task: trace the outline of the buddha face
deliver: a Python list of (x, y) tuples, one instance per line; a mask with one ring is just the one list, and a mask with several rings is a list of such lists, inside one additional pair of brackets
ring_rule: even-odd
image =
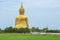
[(19, 15), (24, 15), (24, 8), (20, 8), (19, 13), (21, 14)]
[(24, 11), (23, 4), (21, 4), (21, 6), (19, 10), (20, 15), (24, 15)]

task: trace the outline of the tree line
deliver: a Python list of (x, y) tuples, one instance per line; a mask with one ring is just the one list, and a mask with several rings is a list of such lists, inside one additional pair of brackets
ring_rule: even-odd
[(0, 33), (29, 33), (30, 32), (28, 28), (22, 28), (18, 29), (16, 28), (8, 27), (3, 30), (0, 29)]
[[(21, 29), (14, 28), (11, 26), (4, 29), (5, 30), (0, 29), (0, 33), (30, 33), (30, 29), (28, 28), (19, 28)], [(44, 32), (49, 33), (47, 32), (54, 33), (60, 33), (60, 30), (50, 30), (47, 28), (40, 29), (38, 28), (32, 27), (31, 33), (32, 32)]]

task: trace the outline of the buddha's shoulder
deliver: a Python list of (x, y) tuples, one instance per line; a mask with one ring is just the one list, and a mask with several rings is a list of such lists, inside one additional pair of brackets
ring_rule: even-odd
[(28, 19), (27, 15), (26, 17), (25, 15), (25, 19)]
[(26, 16), (16, 16), (16, 18), (22, 18), (20, 17), (29, 18)]
[(26, 15), (25, 18), (28, 18)]
[(16, 16), (16, 18), (19, 18), (21, 16)]

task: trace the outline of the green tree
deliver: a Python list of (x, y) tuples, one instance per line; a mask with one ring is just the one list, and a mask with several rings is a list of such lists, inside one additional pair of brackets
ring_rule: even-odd
[(40, 32), (40, 29), (37, 27), (38, 28), (32, 27), (32, 31), (35, 32)]
[(8, 27), (6, 28), (5, 28), (4, 32), (11, 33), (13, 32), (13, 28), (12, 27)]
[(43, 32), (47, 32), (48, 31), (48, 27), (44, 28), (43, 27)]

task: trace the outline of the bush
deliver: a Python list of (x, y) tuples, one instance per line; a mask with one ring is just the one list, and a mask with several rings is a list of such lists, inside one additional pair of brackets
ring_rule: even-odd
[(7, 27), (9, 28), (5, 28), (4, 32), (7, 33), (29, 33), (29, 29), (28, 28), (24, 28), (16, 29), (18, 28)]

